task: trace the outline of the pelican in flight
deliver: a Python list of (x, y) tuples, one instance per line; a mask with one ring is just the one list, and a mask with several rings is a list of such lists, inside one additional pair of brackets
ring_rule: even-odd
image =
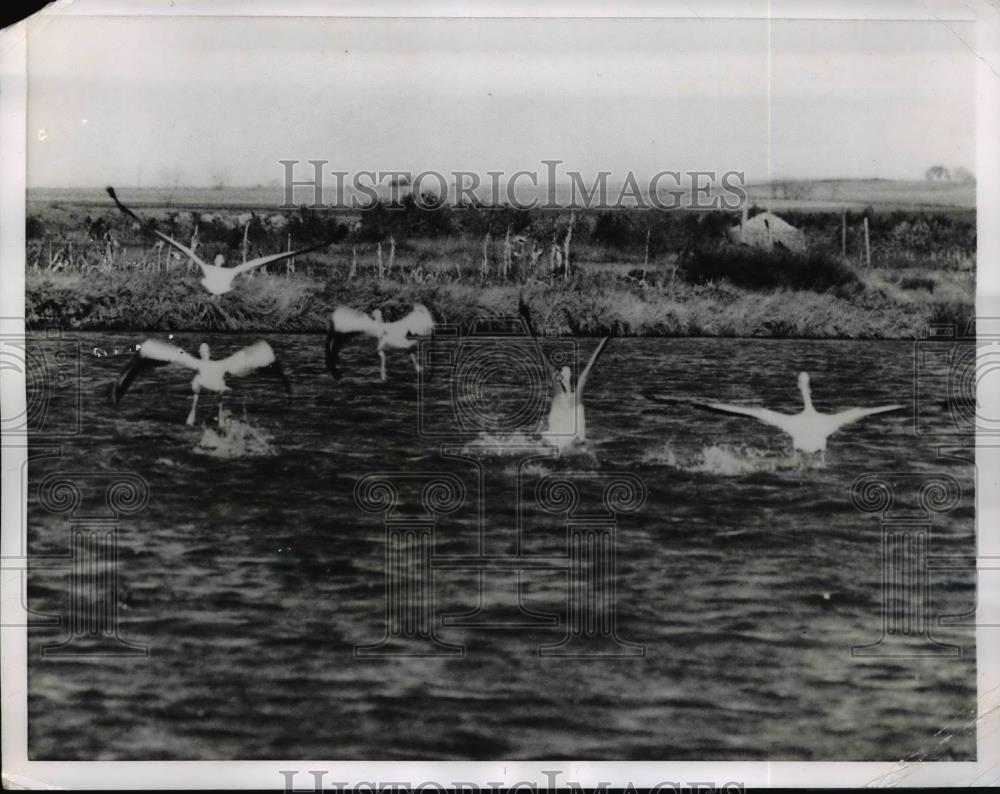
[(225, 359), (213, 361), (207, 344), (200, 344), (198, 359), (173, 345), (153, 339), (148, 339), (141, 344), (132, 359), (120, 372), (112, 393), (114, 405), (118, 405), (122, 397), (139, 375), (152, 368), (172, 364), (179, 364), (197, 372), (192, 381), (193, 401), (186, 423), (190, 426), (194, 424), (199, 395), (202, 389), (223, 394), (231, 390), (224, 381), (227, 375), (241, 377), (259, 371), (265, 374), (273, 374), (282, 380), (287, 394), (291, 396), (291, 386), (269, 344), (262, 340), (243, 348)]
[(796, 414), (786, 414), (762, 408), (719, 403), (698, 404), (704, 408), (723, 413), (748, 416), (778, 428), (791, 436), (793, 449), (809, 454), (819, 452), (824, 463), (828, 437), (843, 427), (871, 415), (898, 410), (905, 406), (896, 404), (870, 408), (852, 408), (836, 413), (829, 414), (816, 411), (812, 403), (809, 374), (801, 372), (798, 377), (798, 385), (804, 404), (803, 410)]
[(417, 303), (406, 316), (394, 322), (384, 322), (381, 310), (376, 309), (370, 316), (358, 310), (344, 306), (337, 307), (333, 312), (328, 323), (325, 345), (325, 356), (326, 366), (334, 377), (339, 379), (341, 374), (338, 365), (339, 351), (350, 338), (359, 334), (365, 334), (377, 339), (377, 350), (380, 360), (380, 374), (382, 382), (386, 380), (386, 348), (392, 349), (411, 350), (410, 357), (418, 374), (422, 371), (419, 361), (411, 349), (418, 343), (420, 338), (432, 334), (434, 327), (434, 320), (429, 310), (422, 304)]
[[(328, 246), (333, 241), (327, 241), (297, 250), (257, 258), (232, 267), (224, 267), (225, 258), (221, 255), (216, 256), (213, 264), (209, 264), (202, 260), (192, 249), (154, 228), (153, 233), (162, 240), (186, 255), (201, 268), (202, 274), (201, 284), (213, 295), (222, 295), (232, 290), (235, 277), (259, 267), (284, 260)], [(106, 187), (107, 191), (119, 209), (128, 216), (141, 223), (143, 222), (133, 211), (121, 203), (112, 187)]]

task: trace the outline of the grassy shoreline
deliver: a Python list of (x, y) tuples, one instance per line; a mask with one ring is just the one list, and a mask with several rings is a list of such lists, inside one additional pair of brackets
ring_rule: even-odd
[[(772, 247), (740, 244), (733, 236), (744, 221), (738, 212), (524, 211), (504, 206), (424, 211), (411, 200), (398, 205), (377, 204), (354, 219), (309, 209), (261, 214), (234, 209), (205, 211), (143, 210), (141, 222), (132, 222), (113, 207), (56, 202), (37, 207), (26, 223), (26, 318), (29, 323), (81, 330), (323, 332), (332, 309), (341, 303), (369, 312), (378, 307), (389, 321), (407, 312), (414, 301), (426, 304), (439, 322), (469, 328), (479, 319), (516, 316), (519, 295), (524, 294), (541, 334), (844, 339), (910, 339), (923, 337), (931, 323), (952, 323), (964, 329), (974, 316), (976, 240), (975, 215), (965, 211), (786, 212), (797, 238), (778, 238)], [(231, 293), (213, 298), (201, 287), (199, 268), (155, 236), (155, 230), (185, 243), (207, 262), (221, 255), (230, 263), (326, 242), (322, 248), (238, 277)], [(746, 214), (752, 225), (758, 207)]]
[(231, 293), (213, 298), (190, 276), (147, 271), (96, 273), (54, 272), (28, 269), (26, 284), (26, 319), (29, 326), (55, 325), (67, 330), (123, 330), (289, 332), (322, 332), (335, 305), (344, 304), (367, 310), (380, 306), (389, 318), (407, 311), (412, 302), (425, 302), (439, 322), (468, 328), (478, 319), (516, 316), (519, 295), (523, 294), (542, 334), (557, 335), (681, 336), (838, 339), (911, 339), (923, 337), (930, 323), (954, 323), (963, 329), (974, 317), (974, 306), (959, 289), (936, 300), (908, 293), (873, 273), (851, 294), (784, 289), (749, 290), (723, 282), (697, 285), (679, 281), (667, 284), (625, 286), (598, 276), (582, 277), (564, 283), (492, 284), (409, 282), (401, 279), (369, 277), (341, 281), (265, 274), (252, 279), (242, 279)]

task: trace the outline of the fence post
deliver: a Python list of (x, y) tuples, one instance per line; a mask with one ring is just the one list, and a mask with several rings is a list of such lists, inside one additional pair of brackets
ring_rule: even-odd
[(510, 225), (508, 225), (505, 236), (503, 262), (503, 279), (506, 281), (509, 276), (511, 265)]
[(871, 257), (870, 238), (868, 217), (864, 217), (864, 237), (865, 247), (866, 267), (871, 268)]
[[(199, 228), (198, 224), (196, 221), (193, 232), (190, 247), (191, 251), (197, 253), (199, 242), (198, 236)], [(192, 269), (198, 270), (198, 268), (193, 258), (189, 257), (189, 258), (185, 266), (185, 273), (190, 273)]]
[(573, 229), (575, 222), (575, 211), (571, 211), (569, 226), (564, 242), (563, 253), (563, 260), (564, 280), (569, 280), (570, 264), (570, 245), (572, 237)]
[(645, 281), (649, 260), (651, 229), (647, 224), (647, 232), (646, 236), (642, 277)]
[(553, 233), (552, 243), (550, 247), (550, 271), (549, 284), (551, 285), (556, 273), (558, 264), (558, 228)]
[(244, 263), (247, 261), (248, 245), (248, 235), (249, 229), (252, 219), (246, 223), (244, 230), (242, 245), (242, 260)]

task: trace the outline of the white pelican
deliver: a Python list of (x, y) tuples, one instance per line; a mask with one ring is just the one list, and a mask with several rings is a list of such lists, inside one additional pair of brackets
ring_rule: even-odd
[(870, 408), (853, 408), (831, 414), (817, 412), (812, 404), (809, 375), (802, 371), (798, 377), (798, 384), (804, 404), (803, 410), (796, 414), (786, 414), (762, 408), (750, 407), (719, 403), (698, 404), (702, 407), (719, 412), (748, 416), (779, 428), (792, 437), (793, 449), (806, 453), (820, 452), (824, 462), (828, 437), (844, 426), (871, 415), (898, 410), (905, 406), (896, 404)]
[(586, 429), (583, 399), (583, 392), (589, 374), (609, 339), (606, 337), (601, 340), (578, 379), (574, 390), (571, 383), (572, 373), (568, 366), (562, 367), (557, 378), (554, 379), (551, 405), (546, 429), (541, 434), (546, 443), (555, 446), (560, 454), (572, 445), (585, 443), (586, 437)]
[[(557, 373), (553, 372), (552, 397), (546, 428), (540, 432), (545, 442), (556, 447), (560, 454), (572, 445), (585, 443), (586, 437), (586, 427), (583, 400), (583, 390), (589, 374), (610, 338), (606, 337), (601, 340), (577, 381), (576, 390), (572, 389), (572, 374), (570, 368), (565, 366)], [(518, 309), (529, 335), (535, 343), (541, 366), (551, 370), (551, 366), (542, 349), (533, 325), (530, 312), (522, 292), (519, 296)], [(574, 331), (578, 328), (572, 315), (566, 310), (567, 319)]]
[(291, 396), (291, 386), (269, 344), (262, 340), (243, 348), (227, 358), (215, 361), (210, 360), (209, 345), (202, 343), (199, 349), (199, 358), (194, 357), (178, 347), (150, 338), (139, 345), (134, 357), (120, 372), (113, 390), (113, 401), (116, 406), (138, 376), (149, 369), (173, 363), (182, 365), (197, 372), (192, 382), (193, 401), (186, 423), (193, 426), (200, 391), (204, 389), (222, 394), (231, 390), (225, 383), (225, 376), (230, 375), (241, 377), (259, 371), (277, 376), (282, 380), (287, 394)]
[[(235, 277), (241, 274), (262, 266), (280, 261), (328, 246), (333, 241), (327, 241), (297, 250), (262, 257), (248, 261), (234, 267), (224, 267), (225, 258), (221, 255), (216, 256), (214, 263), (210, 265), (197, 256), (192, 249), (157, 230), (152, 230), (155, 235), (186, 255), (201, 268), (203, 277), (200, 283), (213, 295), (222, 295), (232, 290)], [(107, 187), (106, 190), (121, 211), (142, 224), (141, 219), (131, 210), (121, 203), (112, 187)]]
[[(325, 344), (325, 358), (327, 367), (333, 376), (339, 380), (338, 356), (339, 351), (350, 337), (364, 333), (377, 339), (377, 350), (380, 360), (380, 374), (382, 382), (386, 380), (386, 348), (409, 350), (418, 343), (419, 337), (431, 335), (434, 328), (434, 320), (429, 310), (422, 304), (417, 303), (405, 317), (394, 322), (384, 322), (381, 310), (377, 309), (370, 316), (358, 310), (344, 306), (336, 307), (329, 320)], [(422, 369), (415, 354), (410, 351), (410, 357), (418, 374)]]

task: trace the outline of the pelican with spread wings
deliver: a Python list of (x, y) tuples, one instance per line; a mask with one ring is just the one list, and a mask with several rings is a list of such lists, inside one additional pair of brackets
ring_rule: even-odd
[[(518, 310), (528, 334), (535, 344), (540, 363), (551, 377), (551, 399), (548, 417), (540, 431), (541, 437), (546, 444), (554, 446), (560, 455), (571, 447), (583, 445), (586, 441), (586, 425), (583, 398), (585, 385), (593, 367), (604, 350), (611, 337), (602, 337), (573, 388), (571, 367), (564, 366), (557, 370), (551, 365), (543, 352), (534, 326), (529, 308), (522, 293), (519, 297)], [(573, 317), (567, 313), (567, 320), (575, 331), (579, 330)]]
[(269, 374), (280, 378), (290, 398), (291, 386), (269, 344), (262, 340), (243, 348), (225, 359), (211, 361), (209, 346), (203, 343), (199, 349), (199, 358), (195, 358), (180, 348), (155, 339), (148, 339), (141, 344), (132, 359), (119, 373), (112, 394), (114, 404), (118, 405), (125, 393), (139, 376), (150, 369), (171, 364), (177, 364), (197, 372), (191, 383), (193, 398), (191, 409), (186, 421), (189, 426), (194, 424), (199, 395), (202, 389), (223, 394), (231, 390), (225, 383), (226, 376), (244, 377), (253, 373)]
[(795, 450), (807, 453), (821, 453), (824, 463), (828, 437), (846, 425), (872, 415), (899, 410), (905, 406), (895, 404), (869, 408), (852, 408), (835, 413), (820, 413), (814, 408), (811, 397), (810, 378), (806, 372), (801, 372), (797, 378), (804, 405), (803, 410), (795, 414), (786, 414), (763, 408), (719, 403), (696, 403), (700, 407), (717, 412), (751, 417), (780, 429), (790, 436)]
[(335, 378), (340, 379), (339, 352), (348, 340), (359, 334), (365, 334), (377, 340), (377, 350), (380, 360), (380, 374), (382, 382), (386, 380), (386, 349), (410, 350), (410, 357), (419, 375), (422, 367), (412, 349), (420, 339), (434, 333), (434, 319), (427, 307), (417, 302), (407, 315), (394, 322), (384, 322), (381, 310), (377, 309), (370, 315), (351, 307), (341, 306), (334, 310), (329, 320), (325, 344), (325, 359), (327, 368)]
[(573, 445), (583, 445), (586, 441), (586, 426), (583, 400), (584, 388), (591, 370), (607, 344), (609, 337), (604, 337), (598, 344), (583, 371), (577, 379), (575, 390), (572, 385), (572, 373), (570, 367), (563, 366), (553, 380), (551, 404), (546, 427), (541, 433), (543, 440), (548, 444), (556, 447), (560, 454)]
[[(257, 258), (233, 267), (226, 267), (222, 255), (216, 256), (214, 264), (208, 264), (198, 256), (191, 248), (161, 232), (154, 229), (153, 233), (163, 241), (172, 246), (187, 256), (201, 268), (202, 274), (201, 284), (213, 295), (219, 296), (233, 290), (233, 280), (239, 275), (265, 265), (275, 263), (328, 246), (333, 242), (328, 241), (296, 250)], [(130, 209), (121, 203), (113, 187), (106, 187), (107, 192), (114, 201), (119, 210), (141, 224), (143, 220)]]

